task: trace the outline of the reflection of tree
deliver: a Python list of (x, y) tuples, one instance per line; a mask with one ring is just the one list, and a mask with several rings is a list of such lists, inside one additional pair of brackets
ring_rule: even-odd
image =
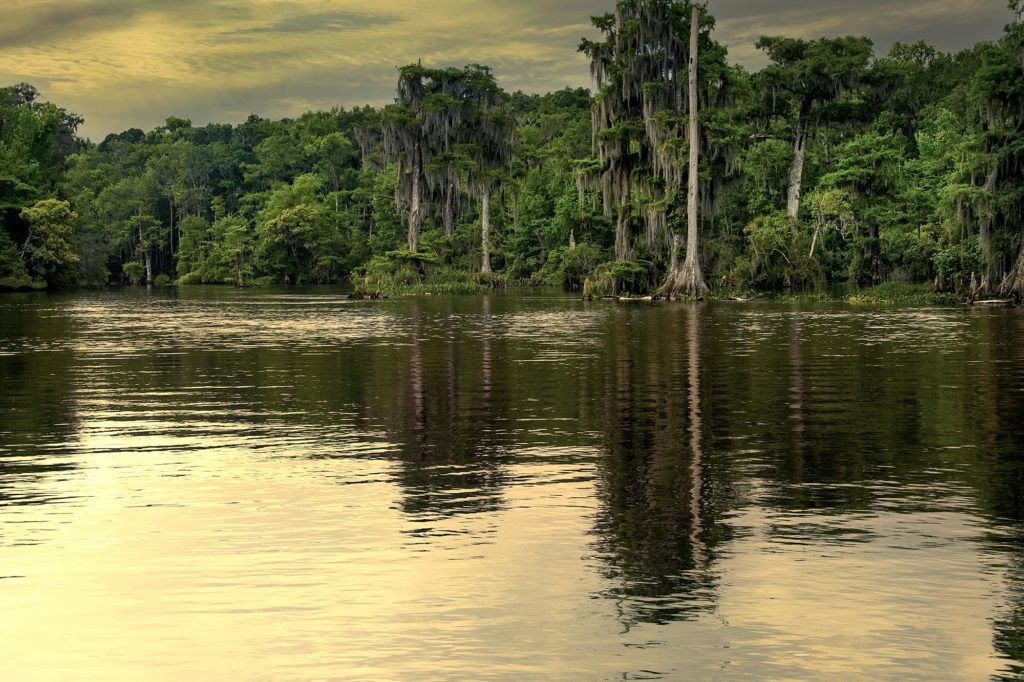
[(78, 464), (68, 459), (57, 460), (54, 456), (65, 450), (79, 427), (72, 394), (74, 354), (71, 350), (51, 351), (52, 346), (67, 346), (74, 337), (75, 329), (67, 313), (50, 314), (39, 304), (52, 304), (53, 300), (42, 295), (13, 295), (0, 306), (0, 343), (9, 344), (10, 354), (0, 354), (0, 506), (9, 505), (44, 504), (55, 501), (46, 487), (48, 481), (78, 468)]
[(688, 348), (689, 352), (688, 379), (689, 393), (688, 397), (691, 462), (690, 469), (691, 530), (690, 541), (694, 551), (694, 561), (702, 565), (706, 559), (706, 548), (702, 538), (701, 507), (703, 477), (701, 469), (703, 454), (703, 423), (701, 409), (701, 393), (699, 319), (699, 311), (693, 310), (688, 317)]
[[(507, 388), (494, 383), (493, 352), (494, 334), (489, 299), (483, 298), (477, 313), (482, 326), (479, 340), (471, 340), (464, 335), (451, 333), (449, 314), (438, 315), (435, 307), (428, 313), (425, 301), (415, 300), (410, 303), (411, 345), (408, 354), (408, 378), (402, 408), (404, 427), (398, 436), (402, 466), (399, 480), (403, 493), (401, 509), (424, 523), (417, 533), (432, 534), (434, 522), (456, 515), (493, 511), (501, 507), (505, 482), (505, 457), (510, 429), (503, 428), (510, 419)], [(451, 312), (452, 302), (435, 304), (448, 306), (447, 314)]]
[[(606, 562), (605, 573), (616, 585), (607, 595), (618, 601), (626, 627), (636, 622), (662, 623), (687, 617), (710, 606), (714, 581), (707, 569), (724, 530), (714, 522), (716, 501), (707, 499), (704, 423), (705, 408), (702, 321), (706, 311), (696, 305), (684, 312), (674, 307), (648, 317), (643, 325), (623, 322), (612, 327), (606, 352), (608, 367), (604, 402), (605, 445), (607, 453), (600, 492), (604, 506), (598, 518), (599, 547)], [(647, 352), (637, 352), (636, 344)]]
[(983, 340), (974, 347), (979, 359), (971, 373), (975, 388), (968, 411), (984, 456), (983, 466), (974, 468), (975, 477), (972, 483), (977, 490), (980, 504), (987, 518), (994, 519), (1002, 537), (993, 549), (1007, 556), (1009, 567), (1005, 581), (1007, 604), (1000, 615), (993, 620), (993, 645), (998, 654), (1008, 661), (1003, 679), (1024, 679), (1024, 531), (1024, 451), (1020, 448), (1024, 440), (1024, 424), (1021, 419), (1024, 409), (1024, 394), (1021, 390), (1021, 357), (1017, 338), (1021, 329), (1015, 316), (997, 314), (983, 314), (977, 321), (976, 337)]
[[(1003, 613), (993, 621), (994, 632), (993, 641), (995, 650), (1008, 661), (1005, 667), (1005, 675), (1000, 679), (1011, 680), (1019, 680), (1024, 678), (1024, 557), (1018, 549), (1012, 559), (1014, 564), (1010, 570), (1007, 582), (1007, 589), (1011, 597), (1009, 605)], [(1017, 538), (1018, 543), (1022, 540)]]

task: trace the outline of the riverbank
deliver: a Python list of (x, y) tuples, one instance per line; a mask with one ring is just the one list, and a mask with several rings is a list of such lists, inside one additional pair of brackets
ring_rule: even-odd
[[(343, 296), (357, 300), (404, 299), (424, 296), (441, 297), (469, 297), (501, 292), (542, 291), (561, 291), (565, 297), (584, 297), (581, 290), (572, 291), (548, 285), (509, 281), (499, 274), (484, 278), (469, 273), (461, 273), (458, 278), (443, 278), (426, 282), (378, 282), (375, 286), (363, 281), (348, 285), (320, 284), (290, 286), (257, 284), (241, 289), (229, 285), (159, 284), (150, 288), (157, 291), (186, 290), (202, 288), (230, 291), (251, 289), (256, 291), (285, 290), (323, 291), (342, 292)], [(874, 287), (852, 290), (841, 287), (825, 290), (790, 293), (720, 290), (710, 292), (698, 300), (705, 302), (736, 303), (753, 303), (766, 302), (796, 304), (843, 303), (854, 305), (957, 306), (966, 305), (1008, 307), (1020, 305), (1018, 301), (991, 296), (979, 298), (972, 302), (964, 295), (934, 291), (930, 284), (886, 283)], [(662, 299), (649, 295), (594, 295), (592, 301), (657, 302)], [(44, 288), (0, 289), (0, 294), (23, 293), (46, 293)], [(145, 289), (144, 286), (135, 285), (125, 289)], [(53, 292), (67, 294), (72, 291)]]

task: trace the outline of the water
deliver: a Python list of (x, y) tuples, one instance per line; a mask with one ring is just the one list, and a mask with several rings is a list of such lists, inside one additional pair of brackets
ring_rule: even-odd
[(0, 678), (7, 680), (356, 679), (981, 679), (1024, 675), (1024, 345), (1024, 315), (1018, 310), (914, 309), (837, 306), (586, 304), (556, 294), (350, 302), (332, 290), (252, 291), (188, 289), (175, 292), (0, 296)]

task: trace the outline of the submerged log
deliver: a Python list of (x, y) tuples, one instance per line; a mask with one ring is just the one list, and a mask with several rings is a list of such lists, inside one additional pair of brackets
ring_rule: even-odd
[(987, 300), (974, 301), (972, 304), (976, 306), (999, 307), (1010, 307), (1014, 305), (1014, 300), (1010, 299), (993, 299)]

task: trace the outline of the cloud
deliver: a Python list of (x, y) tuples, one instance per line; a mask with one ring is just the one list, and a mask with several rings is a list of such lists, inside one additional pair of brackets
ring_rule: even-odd
[(398, 18), (393, 15), (381, 13), (367, 13), (348, 10), (296, 14), (272, 20), (269, 24), (226, 31), (223, 35), (229, 37), (263, 36), (270, 34), (306, 34), (327, 32), (336, 33), (364, 30), (381, 26), (395, 22)]
[(966, 48), (981, 40), (997, 38), (1009, 15), (1002, 0), (861, 0), (856, 4), (824, 7), (802, 0), (774, 0), (770, 3), (753, 3), (743, 0), (719, 0), (716, 38), (730, 46), (730, 54), (733, 59), (751, 68), (761, 67), (767, 60), (753, 45), (761, 35), (785, 35), (804, 38), (844, 35), (867, 35), (875, 41), (877, 53), (884, 53), (896, 41), (911, 42), (922, 38), (944, 50), (957, 50)]
[[(538, 91), (590, 84), (586, 60), (575, 51), (581, 37), (595, 34), (588, 18), (611, 10), (614, 0), (206, 0), (6, 0), (3, 22), (0, 26), (0, 82), (27, 81), (40, 87), (47, 98), (86, 117), (85, 133), (95, 138), (128, 127), (152, 128), (171, 114), (190, 118), (197, 124), (213, 121), (237, 121), (254, 112), (273, 117), (298, 115), (308, 108), (386, 103), (394, 97), (395, 66), (421, 60), (430, 65), (489, 64), (505, 88)], [(942, 49), (962, 49), (981, 39), (996, 38), (1010, 17), (1002, 0), (862, 0), (857, 3), (824, 3), (811, 0), (711, 0), (711, 10), (718, 19), (716, 38), (729, 46), (732, 60), (757, 68), (765, 59), (752, 45), (760, 34), (783, 34), (809, 38), (824, 35), (869, 34), (882, 52), (895, 40), (929, 39)]]
[(172, 3), (156, 0), (7, 0), (12, 4), (4, 10), (4, 21), (0, 28), (0, 45), (3, 49), (22, 46), (43, 45), (91, 33), (110, 31), (132, 23), (140, 17), (157, 13), (174, 14), (190, 13), (194, 8), (210, 5), (202, 0), (176, 0)]

